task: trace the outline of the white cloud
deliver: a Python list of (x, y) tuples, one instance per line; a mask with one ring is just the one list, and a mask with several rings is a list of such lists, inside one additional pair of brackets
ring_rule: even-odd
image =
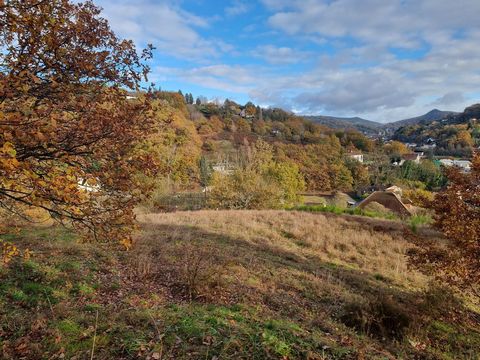
[[(245, 28), (244, 36), (251, 40), (253, 50), (243, 47), (242, 64), (248, 64), (248, 58), (261, 58), (270, 63), (269, 67), (246, 65), (224, 64), (222, 54), (234, 55), (234, 47), (225, 41), (201, 36), (202, 29), (213, 29), (214, 22), (181, 9), (179, 1), (159, 0), (122, 1), (100, 0), (100, 4), (115, 31), (124, 37), (133, 38), (140, 46), (151, 42), (163, 53), (190, 60), (197, 64), (191, 69), (155, 66), (152, 74), (156, 81), (174, 80), (216, 90), (249, 95), (255, 101), (307, 113), (326, 113), (350, 116), (357, 115), (377, 120), (394, 120), (418, 115), (437, 105), (444, 110), (461, 110), (469, 103), (468, 94), (477, 93), (480, 80), (480, 29), (477, 18), (480, 11), (480, 0), (361, 0), (261, 0), (271, 13), (268, 19), (259, 19)], [(246, 2), (232, 0), (224, 10), (226, 15), (232, 17), (240, 16), (251, 10)], [(253, 40), (262, 36), (262, 43), (275, 43), (273, 34), (288, 46), (263, 45), (257, 46)], [(391, 52), (393, 48), (420, 54), (416, 57), (403, 58)], [(329, 52), (310, 50), (316, 46), (332, 48)], [(310, 51), (299, 51), (294, 48), (302, 46)], [(295, 67), (301, 63), (301, 72)], [(266, 22), (270, 28), (261, 27)]]
[(160, 52), (181, 58), (198, 60), (210, 57), (217, 57), (230, 46), (224, 42), (213, 39), (206, 39), (199, 35), (197, 28), (205, 28), (210, 26), (207, 19), (197, 16), (182, 9), (170, 1), (164, 0), (157, 1), (151, 0), (142, 0), (134, 2), (123, 0), (119, 1), (111, 0), (102, 0), (97, 3), (105, 9), (102, 15), (108, 19), (113, 30), (121, 36), (133, 40), (141, 47), (151, 42)]
[(241, 15), (246, 13), (250, 10), (250, 6), (244, 1), (236, 0), (234, 0), (231, 5), (226, 8), (225, 11), (226, 15), (231, 16), (236, 16)]
[(245, 66), (234, 66), (219, 64), (220, 65), (203, 66), (187, 69), (167, 67), (158, 67), (153, 69), (155, 74), (159, 75), (161, 80), (170, 80), (174, 79), (216, 90), (236, 93), (241, 94), (247, 94), (253, 88), (259, 79), (258, 75), (259, 69)]
[[(300, 0), (284, 1), (262, 0), (265, 6), (274, 12), (268, 21), (272, 28), (279, 30), (292, 39), (307, 37), (329, 43), (337, 49), (331, 54), (320, 58), (319, 65), (298, 78), (288, 80), (288, 85), (277, 83), (278, 88), (269, 92), (281, 97), (297, 88), (298, 94), (287, 103), (308, 112), (328, 112), (348, 114), (361, 114), (381, 120), (395, 116), (399, 118), (417, 114), (434, 105), (447, 106), (460, 111), (468, 101), (463, 94), (478, 92), (478, 84), (480, 80), (480, 31), (475, 19), (480, 12), (480, 0), (462, 0), (454, 2), (443, 0), (335, 0)], [(391, 52), (391, 48), (420, 52), (421, 56), (401, 59)]]
[(277, 12), (269, 18), (269, 22), (273, 27), (281, 30), (288, 34), (316, 34), (321, 36), (334, 37), (350, 36), (370, 43), (410, 48), (419, 46), (423, 37), (432, 32), (456, 29), (475, 24), (480, 10), (480, 2), (476, 0), (463, 0), (454, 2), (446, 0), (340, 0), (333, 1), (327, 0), (301, 0), (283, 1), (263, 0), (264, 5)]
[(289, 47), (278, 47), (271, 45), (263, 45), (258, 47), (252, 52), (252, 56), (261, 58), (271, 64), (293, 64), (308, 61), (308, 57), (311, 56), (311, 53), (294, 49)]
[(435, 101), (430, 104), (432, 105), (437, 106), (442, 106), (456, 104), (461, 103), (465, 101), (465, 96), (460, 92), (449, 92), (435, 100)]

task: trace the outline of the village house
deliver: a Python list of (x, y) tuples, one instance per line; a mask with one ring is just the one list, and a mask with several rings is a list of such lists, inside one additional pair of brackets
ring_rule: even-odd
[(470, 172), (471, 170), (472, 163), (470, 161), (466, 160), (445, 159), (444, 159), (440, 159), (439, 162), (442, 165), (448, 167), (454, 166), (458, 167), (464, 172)]
[(365, 162), (364, 161), (364, 155), (360, 152), (350, 152), (349, 154), (348, 152), (348, 157), (357, 161), (361, 163)]
[(221, 174), (228, 175), (232, 174), (233, 172), (233, 167), (227, 162), (219, 162), (212, 166), (212, 170)]
[(419, 165), (420, 162), (422, 157), (421, 153), (413, 153), (409, 154), (406, 154), (402, 155), (402, 159), (401, 160), (402, 164), (406, 161), (412, 161)]
[(399, 161), (394, 162), (393, 165), (396, 166), (401, 166), (407, 161), (412, 161), (417, 164), (420, 164), (422, 158), (424, 154), (423, 152), (414, 152), (416, 153), (411, 153), (402, 155)]

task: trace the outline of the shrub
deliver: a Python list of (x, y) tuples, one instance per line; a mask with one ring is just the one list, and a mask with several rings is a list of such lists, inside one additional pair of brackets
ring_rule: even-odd
[(403, 191), (403, 197), (411, 201), (413, 205), (421, 207), (425, 207), (429, 202), (433, 201), (434, 197), (433, 193), (429, 191), (421, 189), (408, 189)]
[(174, 255), (179, 283), (188, 296), (190, 300), (192, 300), (209, 294), (209, 289), (219, 286), (221, 277), (225, 271), (225, 267), (220, 258), (218, 249), (209, 244), (196, 245), (191, 243), (185, 243), (177, 247), (176, 255)]
[(231, 175), (215, 174), (212, 181), (212, 190), (209, 197), (209, 205), (214, 208), (231, 209), (250, 209), (273, 208), (279, 208), (281, 205), (282, 192), (280, 187), (275, 184), (269, 183), (265, 177), (255, 171), (249, 170), (237, 170)]

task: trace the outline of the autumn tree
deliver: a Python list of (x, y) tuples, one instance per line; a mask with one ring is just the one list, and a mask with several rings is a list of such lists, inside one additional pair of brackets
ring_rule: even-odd
[(275, 161), (273, 157), (273, 146), (259, 139), (253, 146), (244, 148), (246, 161), (231, 174), (214, 174), (212, 181), (212, 189), (209, 201), (211, 207), (231, 209), (252, 209), (279, 208), (296, 203), (299, 199), (299, 192), (304, 190), (305, 182), (296, 165), (290, 163)]
[[(146, 154), (139, 155), (134, 152), (136, 141), (148, 133), (152, 123), (149, 96), (138, 92), (149, 70), (144, 61), (151, 56), (151, 47), (139, 54), (131, 41), (121, 40), (110, 29), (107, 21), (100, 16), (100, 9), (90, 2), (76, 3), (66, 0), (39, 1), (35, 0), (0, 1), (0, 122), (0, 207), (21, 216), (26, 216), (24, 209), (31, 207), (42, 208), (59, 221), (70, 221), (97, 239), (123, 239), (128, 246), (128, 234), (134, 221), (133, 210), (140, 191), (133, 175), (140, 171), (149, 172), (155, 169), (153, 160)], [(137, 98), (132, 100), (126, 90), (137, 93)]]
[(469, 286), (477, 289), (477, 293), (480, 297), (479, 287), (480, 283), (480, 154), (474, 154), (472, 169), (470, 173), (462, 173), (459, 169), (453, 168), (448, 170), (449, 185), (445, 190), (439, 193), (431, 203), (436, 215), (435, 220), (435, 226), (442, 231), (449, 240), (447, 245), (437, 242), (429, 242), (419, 241), (420, 250), (413, 253), (413, 258), (416, 263), (422, 266), (427, 265), (430, 270), (458, 287)]
[(144, 156), (149, 156), (155, 159), (156, 171), (146, 176), (143, 170), (139, 172), (143, 175), (139, 178), (142, 184), (148, 185), (147, 188), (156, 188), (163, 185), (163, 179), (169, 189), (187, 187), (198, 180), (198, 162), (201, 151), (201, 140), (197, 133), (194, 123), (187, 118), (185, 107), (182, 96), (173, 92), (162, 92), (161, 96), (157, 95), (155, 100), (151, 100), (151, 108), (152, 126), (149, 134), (138, 141), (135, 152)]
[(386, 154), (393, 156), (400, 156), (405, 154), (410, 153), (410, 151), (407, 146), (403, 143), (398, 141), (392, 141), (389, 143), (384, 145), (384, 149)]

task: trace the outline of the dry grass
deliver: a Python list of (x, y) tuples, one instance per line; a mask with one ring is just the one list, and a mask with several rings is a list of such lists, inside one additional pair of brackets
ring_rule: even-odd
[[(141, 242), (146, 241), (154, 247), (164, 241), (155, 235), (155, 228), (169, 229), (168, 238), (175, 240), (184, 240), (193, 237), (197, 233), (202, 232), (234, 243), (238, 247), (264, 250), (266, 254), (278, 254), (283, 257), (294, 259), (308, 267), (311, 261), (337, 265), (347, 268), (374, 274), (380, 274), (385, 277), (394, 280), (397, 285), (419, 288), (426, 286), (426, 278), (420, 274), (407, 268), (406, 250), (411, 246), (402, 236), (404, 229), (401, 223), (376, 220), (357, 222), (348, 217), (338, 217), (300, 212), (272, 211), (200, 211), (169, 214), (149, 214), (140, 216), (140, 220), (147, 231), (146, 237)], [(253, 252), (247, 251), (245, 261), (257, 262), (250, 258)]]
[[(138, 214), (141, 227), (134, 250), (125, 252), (114, 246), (76, 243), (73, 233), (58, 227), (32, 227), (6, 237), (20, 245), (34, 250), (34, 257), (28, 261), (18, 260), (10, 268), (0, 269), (0, 357), (11, 359), (89, 358), (95, 340), (95, 359), (397, 359), (475, 359), (480, 345), (480, 325), (474, 321), (477, 314), (462, 303), (462, 299), (446, 290), (431, 286), (430, 279), (408, 268), (405, 253), (412, 245), (406, 239), (410, 229), (400, 222), (353, 216), (287, 211), (200, 211), (163, 214)], [(436, 237), (435, 232), (421, 228), (419, 236)]]

